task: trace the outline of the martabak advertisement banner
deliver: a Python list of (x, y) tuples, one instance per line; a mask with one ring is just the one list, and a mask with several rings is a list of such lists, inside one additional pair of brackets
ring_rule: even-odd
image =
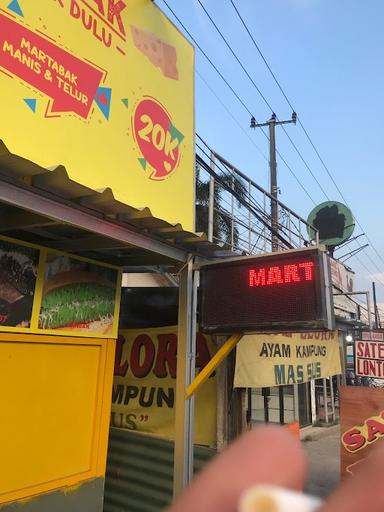
[(64, 165), (71, 179), (96, 190), (110, 187), (118, 200), (138, 208), (149, 207), (153, 215), (170, 222), (180, 222), (185, 229), (193, 229), (194, 151), (194, 88), (193, 77), (194, 49), (151, 0), (0, 0), (0, 107), (2, 115), (0, 138), (9, 150), (46, 168)]

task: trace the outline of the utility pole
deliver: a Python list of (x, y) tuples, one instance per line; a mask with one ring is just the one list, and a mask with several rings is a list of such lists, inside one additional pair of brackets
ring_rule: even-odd
[[(292, 123), (296, 124), (297, 118), (296, 112), (293, 112), (290, 120), (278, 121), (274, 112), (270, 119), (264, 123), (256, 123), (256, 119), (252, 116), (250, 126), (253, 129), (261, 127), (268, 126), (269, 130), (269, 140), (270, 158), (269, 162), (270, 166), (270, 187), (271, 203), (270, 207), (271, 215), (272, 239), (272, 252), (278, 251), (279, 247), (279, 241), (277, 236), (279, 229), (278, 214), (278, 195), (277, 174), (276, 151), (276, 142), (275, 129), (277, 125), (289, 124)], [(279, 406), (280, 424), (285, 424), (284, 413), (284, 390), (280, 385), (279, 390)], [(269, 417), (268, 396), (270, 392), (269, 388), (263, 388), (265, 421), (269, 422)], [(297, 393), (297, 388), (294, 392)]]
[(276, 145), (275, 126), (292, 123), (296, 124), (297, 119), (297, 115), (294, 111), (290, 120), (278, 121), (274, 112), (270, 119), (264, 123), (256, 123), (256, 119), (252, 116), (250, 127), (253, 128), (268, 126), (269, 130), (269, 135), (270, 157), (269, 161), (270, 167), (270, 193), (272, 197), (271, 200), (271, 216), (272, 238), (272, 251), (274, 252), (278, 250), (278, 239), (276, 235), (278, 232), (279, 227), (278, 218), (278, 195), (277, 174), (276, 151)]
[(381, 329), (381, 325), (378, 307), (377, 305), (376, 290), (375, 282), (372, 282), (373, 298), (374, 305), (375, 323), (375, 327), (376, 329), (380, 327)]

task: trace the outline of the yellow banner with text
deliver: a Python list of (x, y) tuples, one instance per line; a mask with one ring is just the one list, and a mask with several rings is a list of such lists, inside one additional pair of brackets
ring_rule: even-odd
[(64, 165), (71, 179), (93, 189), (111, 188), (116, 199), (137, 208), (149, 207), (154, 215), (170, 222), (181, 222), (185, 229), (193, 229), (194, 155), (194, 85), (193, 81), (194, 53), (192, 46), (151, 0), (0, 0), (0, 107), (2, 118), (0, 138), (10, 151), (47, 168)]
[[(133, 430), (169, 439), (174, 439), (175, 386), (176, 382), (177, 326), (149, 329), (121, 330), (117, 342), (112, 401), (111, 427)], [(196, 394), (195, 415), (195, 443), (212, 446), (216, 444), (216, 379), (213, 374), (202, 386)], [(200, 371), (209, 361), (216, 350), (211, 336), (198, 332), (196, 342), (196, 372)]]
[(283, 385), (298, 384), (334, 375), (341, 374), (341, 364), (337, 331), (325, 331), (323, 332), (310, 332), (279, 334), (269, 334), (247, 335), (242, 338), (237, 347), (235, 376), (234, 387), (270, 387)]

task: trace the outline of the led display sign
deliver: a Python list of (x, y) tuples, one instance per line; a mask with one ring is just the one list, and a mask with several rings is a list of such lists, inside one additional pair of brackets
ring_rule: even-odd
[(304, 281), (313, 281), (314, 277), (314, 261), (306, 261), (287, 265), (261, 267), (256, 269), (254, 268), (249, 269), (249, 287), (266, 286), (274, 286), (280, 284), (285, 284), (300, 283)]
[(229, 261), (201, 266), (200, 295), (200, 325), (203, 331), (220, 333), (243, 332), (287, 331), (295, 329), (330, 329), (334, 327), (332, 299), (328, 256), (318, 248), (287, 251), (252, 257), (237, 258)]

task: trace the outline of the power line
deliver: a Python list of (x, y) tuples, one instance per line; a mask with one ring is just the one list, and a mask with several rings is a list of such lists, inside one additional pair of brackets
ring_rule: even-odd
[[(315, 152), (327, 173), (331, 179), (341, 197), (346, 205), (349, 207), (348, 202), (338, 186), (327, 166), (318, 151), (307, 131), (299, 119), (299, 123), (308, 139)], [(365, 230), (362, 225), (356, 217), (356, 222), (367, 239), (371, 247), (381, 261), (384, 263), (384, 257), (380, 254), (368, 235), (366, 234)]]
[[(219, 76), (224, 82), (243, 107), (250, 115), (254, 117), (251, 111), (244, 101), (240, 97), (218, 68), (199, 44), (181, 20), (170, 6), (166, 0), (162, 0), (172, 14), (179, 23)], [(346, 200), (317, 149), (300, 119), (298, 119), (299, 123), (311, 145), (315, 151), (322, 164), (343, 200), (347, 204)], [(316, 204), (312, 197), (305, 188), (285, 159), (279, 151), (277, 151), (278, 155), (312, 203)], [(262, 57), (271, 73), (292, 110), (294, 110), (289, 100), (267, 62), (264, 56)], [(246, 70), (244, 70), (261, 96), (272, 111), (272, 109), (268, 102)], [(309, 168), (297, 147), (293, 142), (291, 138), (287, 135), (294, 147), (309, 171)], [(380, 259), (384, 262), (384, 260), (375, 247), (367, 235), (365, 234), (368, 241)], [(259, 52), (262, 53), (248, 30), (247, 31)], [(381, 272), (367, 253), (366, 255), (378, 270)], [(316, 178), (317, 185), (319, 185), (323, 193), (328, 197)], [(356, 221), (362, 231), (364, 231), (357, 218)], [(236, 59), (243, 68), (241, 62), (235, 54)], [(263, 131), (264, 136), (268, 139), (268, 135)], [(234, 53), (227, 41), (226, 44), (231, 50)], [(215, 28), (220, 32), (216, 24), (214, 23)], [(198, 0), (200, 5), (203, 6), (200, 0)], [(207, 12), (205, 7), (203, 11)], [(225, 39), (221, 33), (223, 40)], [(365, 267), (369, 273), (369, 271), (365, 265)], [(242, 24), (245, 24), (244, 19)], [(313, 173), (310, 174), (314, 177)], [(233, 1), (230, 0), (233, 5)]]
[[(245, 103), (236, 92), (224, 76), (206, 53), (193, 36), (181, 20), (170, 6), (166, 0), (162, 0), (172, 14), (190, 38), (195, 45), (200, 51), (204, 56), (216, 72), (224, 82), (252, 118), (253, 115), (251, 111), (250, 111), (248, 107)], [(264, 136), (268, 137), (264, 132), (263, 130)]]
[[(365, 253), (366, 256), (374, 267), (375, 267), (379, 274), (381, 274), (383, 273), (368, 253)], [(384, 287), (384, 282), (382, 282), (376, 275), (375, 279), (373, 279), (374, 274), (373, 276), (372, 272), (369, 271), (365, 265), (363, 265), (370, 274), (373, 280), (376, 280)], [(359, 262), (362, 264), (362, 263), (358, 255), (355, 255)], [(360, 244), (359, 244), (356, 242), (359, 248), (361, 247)]]
[[(356, 254), (351, 255), (351, 258), (356, 258), (357, 260), (360, 264), (368, 273), (368, 274), (372, 280), (372, 281), (376, 281), (381, 285), (382, 285), (384, 289), (384, 282), (379, 279), (376, 274), (376, 277), (372, 272), (361, 259), (357, 252)], [(359, 249), (365, 250), (365, 247), (360, 245), (357, 241), (356, 239), (348, 241), (342, 246), (350, 248), (352, 243), (355, 242), (357, 246), (358, 250)], [(380, 274), (382, 273), (376, 263), (370, 256), (367, 252), (364, 252), (365, 257), (367, 258), (379, 273)], [(364, 235), (365, 237), (365, 233), (361, 233)]]
[(268, 63), (262, 52), (250, 31), (248, 27), (236, 6), (233, 0), (230, 0), (231, 3), (240, 20), (242, 24), (252, 41), (259, 54), (267, 67), (275, 82), (286, 100), (292, 111), (296, 111), (295, 110), (285, 93), (283, 89)]
[(259, 152), (266, 162), (268, 162), (268, 159), (261, 149), (254, 141), (249, 134), (235, 117), (218, 95), (201, 74), (197, 69), (196, 72), (200, 79), (210, 91), (232, 119), (236, 124), (239, 128), (256, 148)]
[[(202, 9), (221, 38), (250, 81), (269, 109), (273, 112), (274, 110), (246, 68), (235, 52), (222, 32), (212, 17), (203, 4), (201, 0), (197, 0)], [(324, 195), (328, 198), (329, 197), (304, 158), (302, 154), (292, 139), (289, 135), (286, 129), (283, 127), (284, 132), (297, 153), (307, 169), (317, 184)], [(289, 102), (293, 112), (295, 110)], [(260, 54), (260, 50), (258, 49), (258, 50)], [(283, 89), (280, 87), (281, 91)]]
[(282, 126), (282, 128), (290, 142), (299, 156), (305, 166), (310, 173), (313, 178), (316, 182), (320, 189), (328, 200), (330, 200), (330, 199), (328, 195), (319, 181), (311, 169), (294, 142), (290, 136), (288, 132), (284, 126)]
[(280, 158), (288, 169), (298, 184), (302, 189), (313, 204), (314, 205), (316, 205), (317, 204), (312, 197), (298, 178), (283, 156), (279, 150), (276, 150), (276, 151)]
[[(230, 0), (231, 3), (240, 21), (254, 45), (282, 94), (290, 108), (294, 111), (295, 110), (293, 106), (276, 76), (273, 72), (268, 62), (248, 27), (245, 21), (234, 2), (234, 0)], [(299, 117), (298, 118), (298, 122), (306, 137), (316, 154), (325, 170), (345, 204), (348, 206), (348, 202), (335, 180), (309, 134)], [(378, 251), (368, 235), (366, 233), (359, 221), (356, 218), (356, 222), (365, 235), (370, 245), (380, 260), (384, 263), (384, 258)], [(198, 0), (200, 4), (200, 0)]]
[(247, 70), (232, 48), (211, 16), (201, 1), (202, 0), (197, 0), (199, 4), (223, 41), (231, 53), (243, 70), (263, 100), (266, 105), (267, 105), (271, 112), (275, 111), (274, 110), (268, 101)]
[[(367, 272), (372, 281), (376, 281), (384, 288), (384, 282), (380, 280), (377, 275), (373, 274), (373, 273), (361, 259), (357, 253), (350, 256), (352, 258), (356, 258), (360, 264)], [(351, 248), (351, 244), (355, 241), (357, 248), (363, 251), (367, 248), (359, 244), (356, 239), (347, 241), (343, 245), (343, 247)], [(361, 253), (365, 255), (365, 256), (371, 263), (380, 274), (382, 273), (375, 261), (374, 261), (366, 251)], [(363, 232), (362, 235), (367, 236)]]
[[(192, 41), (201, 52), (210, 64), (227, 86), (251, 117), (255, 117), (249, 108), (246, 104), (240, 97), (224, 76), (199, 44), (185, 25), (170, 6), (166, 0), (162, 0), (177, 21), (184, 30), (188, 35)], [(316, 205), (316, 203), (312, 197), (298, 178), (283, 156), (280, 151), (276, 151), (280, 158), (294, 178), (300, 187), (304, 192), (313, 204)], [(262, 132), (267, 139), (270, 140), (268, 136), (263, 129)]]
[(384, 287), (384, 282), (377, 278), (377, 275), (375, 279), (373, 279), (373, 275), (372, 273), (363, 262), (362, 262), (360, 257), (357, 254), (352, 257), (355, 257), (359, 262), (367, 271), (369, 275), (373, 281), (376, 281)]
[[(267, 219), (265, 220), (269, 219), (269, 215), (264, 211), (262, 207), (254, 198), (250, 199), (250, 204), (258, 211), (258, 215), (255, 216), (260, 220), (259, 214)], [(358, 260), (360, 264), (368, 273), (372, 280), (376, 280), (384, 289), (384, 282), (380, 280), (377, 276), (374, 278), (373, 274), (366, 265), (357, 254), (351, 256), (354, 257)], [(212, 172), (215, 178), (227, 191), (232, 193), (233, 191), (229, 188), (227, 184), (220, 179), (219, 174), (218, 176), (213, 170)], [(227, 177), (231, 177), (226, 168), (221, 163), (216, 163), (216, 164), (220, 171)], [(379, 268), (378, 268), (376, 264), (369, 255), (370, 254), (365, 253), (365, 255), (370, 261), (380, 274), (381, 272)], [(209, 152), (210, 149), (206, 142), (199, 134), (195, 134), (198, 138), (204, 145)], [(198, 149), (208, 158), (211, 156), (206, 152), (204, 148), (197, 144)], [(358, 241), (354, 240), (345, 244), (348, 245), (351, 243)], [(203, 165), (204, 168), (207, 172), (207, 167)], [(265, 225), (264, 221), (261, 222)], [(201, 160), (199, 163), (202, 164)], [(360, 247), (358, 243), (358, 247)]]

